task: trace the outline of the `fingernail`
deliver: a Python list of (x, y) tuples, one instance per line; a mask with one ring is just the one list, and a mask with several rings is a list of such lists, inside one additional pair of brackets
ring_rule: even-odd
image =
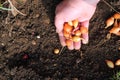
[(73, 50), (75, 48), (72, 47), (68, 47), (69, 50)]
[(83, 34), (82, 36), (83, 38), (82, 42), (83, 44), (87, 44), (89, 39), (88, 34), (87, 32), (87, 34)]
[(88, 41), (87, 40), (83, 40), (82, 43), (84, 44), (88, 44)]
[(74, 49), (73, 42), (72, 45), (68, 47), (69, 50), (73, 50)]
[(75, 42), (74, 45), (75, 50), (79, 50), (81, 47), (81, 41), (77, 42)]

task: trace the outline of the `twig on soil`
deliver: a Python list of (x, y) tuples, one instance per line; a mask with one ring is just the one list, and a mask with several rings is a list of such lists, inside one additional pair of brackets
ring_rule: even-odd
[(97, 47), (102, 45), (111, 38), (111, 34), (106, 34), (108, 35), (95, 46)]
[(103, 0), (104, 3), (106, 4), (112, 9), (116, 12), (120, 14), (120, 12), (113, 8), (107, 1)]
[[(10, 0), (7, 1), (9, 2), (11, 9), (12, 7), (12, 12), (15, 17), (17, 13), (21, 14), (21, 15), (25, 16), (27, 15), (23, 13), (16, 9), (16, 8), (12, 3)], [(13, 12), (18, 12), (14, 14)]]
[(62, 47), (59, 53), (59, 55), (64, 51), (65, 47)]
[(9, 35), (11, 38), (12, 34), (13, 26), (11, 26), (9, 31)]

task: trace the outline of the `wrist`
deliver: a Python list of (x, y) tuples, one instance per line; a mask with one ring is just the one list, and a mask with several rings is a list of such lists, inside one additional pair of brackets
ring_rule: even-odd
[(84, 3), (89, 4), (94, 6), (98, 5), (96, 4), (101, 0), (75, 0), (71, 1), (73, 0), (67, 0), (69, 1), (67, 2), (72, 1), (72, 3), (76, 3), (77, 4), (84, 2)]
[(97, 3), (101, 0), (82, 0), (89, 4), (93, 5), (97, 5)]

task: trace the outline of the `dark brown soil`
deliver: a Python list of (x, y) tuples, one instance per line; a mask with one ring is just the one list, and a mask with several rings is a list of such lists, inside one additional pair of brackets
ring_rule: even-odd
[[(56, 34), (54, 23), (55, 8), (58, 3), (62, 0), (28, 0), (25, 4), (21, 4), (17, 9), (18, 9), (22, 12), (27, 14), (27, 16), (17, 15), (15, 18), (11, 13), (11, 12), (4, 11), (0, 11), (0, 65), (0, 80), (109, 80), (109, 78), (113, 76), (116, 71), (119, 71), (120, 67), (115, 66), (114, 70), (109, 68), (108, 67), (105, 62), (106, 58), (110, 60), (115, 61), (120, 58), (120, 37), (112, 34), (111, 38), (107, 40), (106, 36), (108, 32), (111, 27), (107, 29), (104, 28), (106, 19), (108, 18), (116, 12), (113, 10), (102, 1), (100, 1), (98, 5), (95, 13), (93, 17), (91, 18), (89, 32), (90, 39), (89, 44), (85, 45), (82, 45), (82, 47), (79, 51), (73, 50), (71, 51), (66, 48), (62, 50), (61, 54), (58, 55), (53, 52), (55, 48), (62, 49), (62, 47), (60, 44), (57, 33)], [(120, 1), (118, 0), (105, 0), (108, 1), (116, 10), (120, 11)]]

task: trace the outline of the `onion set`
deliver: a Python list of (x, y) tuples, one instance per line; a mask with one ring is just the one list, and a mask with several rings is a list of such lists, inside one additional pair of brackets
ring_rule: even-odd
[(105, 60), (106, 63), (109, 68), (114, 68), (114, 64), (113, 61), (109, 60)]
[(69, 46), (67, 47), (71, 46), (73, 42), (79, 42), (80, 40), (84, 40), (82, 38), (82, 34), (88, 33), (88, 28), (86, 28), (86, 27), (81, 25), (81, 23), (77, 20), (79, 19), (75, 19), (75, 20), (67, 22), (64, 23), (63, 28), (63, 34), (66, 40), (65, 43), (66, 41), (66, 46)]
[(109, 68), (114, 68), (116, 66), (120, 66), (120, 59), (118, 59), (114, 62), (110, 60), (105, 60), (106, 63)]
[(54, 54), (59, 54), (60, 50), (56, 48), (55, 50), (54, 48)]
[(119, 13), (115, 13), (114, 15), (106, 20), (106, 27), (104, 28), (107, 28), (111, 26), (113, 27), (109, 30), (110, 35), (111, 34), (114, 34), (118, 36), (120, 36), (120, 20), (119, 22), (120, 18), (120, 14)]

